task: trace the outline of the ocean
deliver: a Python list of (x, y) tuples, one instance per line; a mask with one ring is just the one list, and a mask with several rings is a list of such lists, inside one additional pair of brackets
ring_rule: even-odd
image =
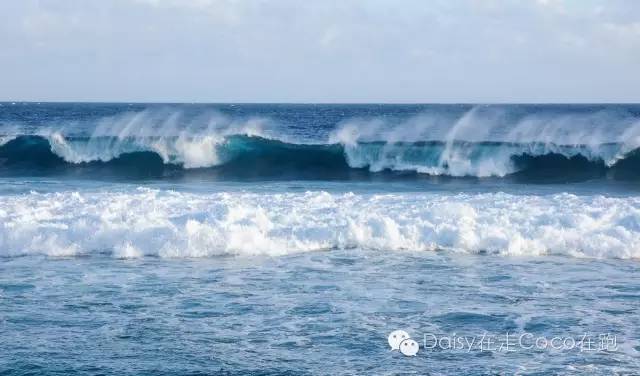
[[(209, 104), (16, 103), (0, 102), (0, 375), (62, 374), (67, 375), (189, 375), (508, 374), (531, 375), (556, 374), (633, 375), (640, 370), (640, 105), (616, 104), (571, 105)], [(415, 341), (417, 354), (402, 349), (412, 341), (393, 342), (396, 329)]]

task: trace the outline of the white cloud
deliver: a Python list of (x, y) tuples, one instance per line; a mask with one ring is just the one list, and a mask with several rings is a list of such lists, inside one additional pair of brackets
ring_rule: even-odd
[(472, 0), (397, 1), (387, 0), (319, 0), (315, 1), (267, 0), (28, 0), (0, 2), (0, 99), (238, 101), (414, 101), (640, 101), (640, 76), (635, 73), (640, 62), (640, 2), (629, 0), (556, 0), (520, 1)]

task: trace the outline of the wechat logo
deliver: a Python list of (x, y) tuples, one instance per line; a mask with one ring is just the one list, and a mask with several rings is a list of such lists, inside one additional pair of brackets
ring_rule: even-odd
[(403, 355), (408, 356), (416, 356), (419, 349), (418, 342), (410, 338), (409, 334), (403, 330), (395, 330), (389, 334), (388, 338), (388, 342), (390, 346), (392, 351), (399, 350)]

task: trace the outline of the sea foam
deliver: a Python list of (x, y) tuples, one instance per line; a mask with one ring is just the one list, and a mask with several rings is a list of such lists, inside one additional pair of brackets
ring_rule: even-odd
[(408, 193), (378, 194), (330, 193), (319, 191), (300, 193), (253, 193), (231, 192), (201, 194), (139, 188), (125, 192), (88, 192), (36, 193), (0, 196), (0, 256), (37, 254), (64, 256), (106, 252), (118, 258), (133, 258), (147, 256), (174, 257), (206, 257), (220, 255), (283, 255), (299, 252), (357, 248), (384, 252), (445, 250), (470, 253), (487, 252), (505, 255), (540, 255), (555, 254), (579, 257), (608, 258), (640, 258), (640, 197), (579, 196), (565, 193), (545, 196), (529, 196), (500, 193), (465, 194)]

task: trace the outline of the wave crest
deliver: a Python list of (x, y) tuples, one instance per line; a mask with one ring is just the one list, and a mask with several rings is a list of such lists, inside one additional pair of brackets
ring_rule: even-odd
[[(551, 107), (540, 113), (528, 112), (518, 115), (512, 107), (476, 106), (465, 112), (426, 113), (399, 121), (381, 118), (347, 120), (329, 131), (276, 125), (272, 121), (261, 118), (232, 119), (216, 113), (192, 116), (185, 120), (178, 111), (142, 111), (99, 120), (96, 124), (71, 124), (38, 128), (30, 133), (24, 129), (3, 127), (7, 134), (0, 135), (0, 174), (35, 173), (44, 169), (48, 173), (108, 170), (115, 174), (124, 171), (142, 176), (162, 177), (167, 174), (188, 174), (187, 170), (206, 169), (230, 176), (272, 176), (281, 174), (293, 178), (346, 178), (367, 176), (372, 173), (389, 173), (462, 177), (500, 177), (534, 175), (554, 177), (560, 180), (567, 176), (637, 178), (640, 174), (637, 151), (640, 144), (640, 123), (635, 115), (606, 110), (576, 114), (554, 113)], [(305, 133), (324, 134), (321, 139), (305, 139)]]
[(520, 144), (485, 142), (454, 142), (450, 144), (439, 142), (393, 143), (369, 142), (346, 145), (336, 144), (296, 144), (266, 138), (234, 135), (225, 137), (208, 136), (132, 138), (95, 137), (91, 138), (65, 138), (57, 133), (44, 138), (39, 136), (17, 136), (0, 147), (0, 174), (85, 172), (136, 175), (143, 177), (163, 176), (167, 173), (182, 174), (193, 172), (219, 174), (229, 177), (256, 176), (286, 176), (290, 178), (356, 178), (376, 174), (411, 174), (442, 175), (456, 177), (521, 177), (543, 175), (560, 179), (572, 177), (596, 178), (605, 177), (633, 179), (640, 176), (640, 154), (635, 150), (622, 155), (623, 146), (618, 144), (599, 145), (597, 150), (584, 145)]
[(401, 121), (393, 121), (381, 118), (348, 120), (336, 128), (329, 137), (330, 142), (343, 144), (349, 165), (356, 167), (367, 167), (373, 171), (390, 170), (406, 170), (435, 175), (488, 177), (493, 176), (501, 177), (526, 170), (522, 162), (526, 159), (556, 155), (569, 159), (584, 159), (597, 165), (603, 164), (607, 168), (613, 167), (640, 147), (640, 122), (636, 115), (607, 110), (575, 114), (546, 112), (518, 115), (515, 107), (476, 106), (461, 114), (426, 113)]

